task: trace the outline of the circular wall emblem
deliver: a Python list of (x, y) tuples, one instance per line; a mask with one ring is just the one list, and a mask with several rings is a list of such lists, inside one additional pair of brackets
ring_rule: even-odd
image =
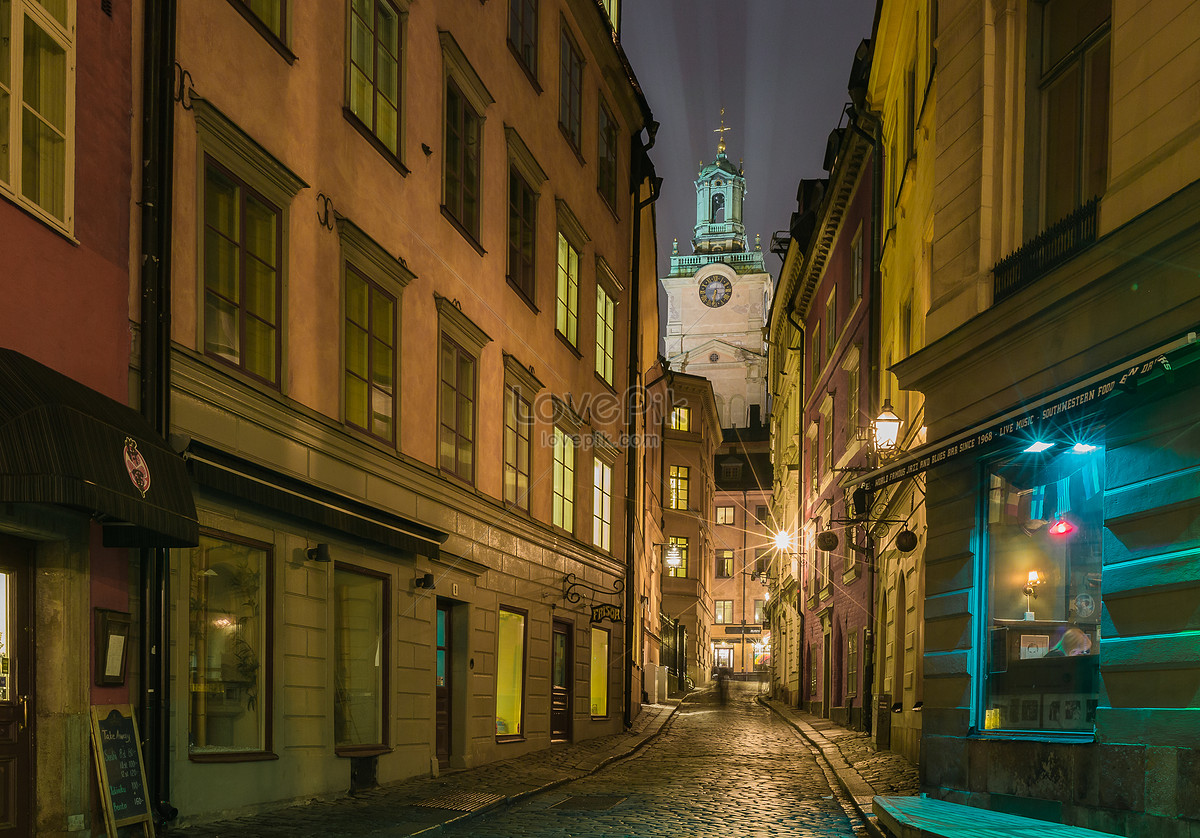
[(723, 305), (731, 298), (732, 288), (730, 280), (722, 276), (710, 276), (703, 280), (699, 287), (699, 296), (706, 306), (715, 308)]
[(712, 363), (716, 363), (719, 359), (719, 353), (714, 352), (709, 355), (709, 361)]
[(1092, 616), (1095, 612), (1095, 600), (1090, 594), (1082, 593), (1075, 598), (1076, 614), (1078, 618), (1085, 619)]

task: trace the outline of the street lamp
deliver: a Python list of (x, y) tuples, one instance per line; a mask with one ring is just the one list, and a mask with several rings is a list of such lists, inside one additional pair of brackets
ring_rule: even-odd
[(889, 399), (885, 399), (880, 415), (873, 421), (872, 426), (874, 445), (875, 451), (879, 453), (892, 452), (896, 448), (902, 421), (893, 411)]

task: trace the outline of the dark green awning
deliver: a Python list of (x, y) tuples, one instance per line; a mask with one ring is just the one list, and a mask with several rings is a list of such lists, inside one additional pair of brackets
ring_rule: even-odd
[(197, 485), (238, 499), (311, 526), (316, 526), (397, 550), (438, 559), (440, 545), (448, 539), (447, 533), (254, 463), (193, 440), (186, 451), (187, 464)]
[(191, 487), (183, 461), (138, 412), (12, 349), (0, 349), (0, 502), (54, 504), (91, 512), (104, 526), (104, 545), (112, 547), (182, 547), (198, 545), (198, 525)]

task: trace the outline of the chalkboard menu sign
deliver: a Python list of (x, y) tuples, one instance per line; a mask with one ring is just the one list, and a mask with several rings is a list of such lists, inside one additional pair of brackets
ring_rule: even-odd
[(154, 835), (137, 724), (130, 705), (106, 705), (91, 707), (91, 727), (93, 748), (106, 823), (109, 836), (116, 836), (119, 827), (143, 823), (145, 834)]

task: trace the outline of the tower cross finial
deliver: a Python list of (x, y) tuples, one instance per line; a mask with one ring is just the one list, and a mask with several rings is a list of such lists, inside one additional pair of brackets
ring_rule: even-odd
[(725, 109), (723, 106), (720, 111), (721, 117), (721, 125), (718, 129), (714, 129), (714, 132), (719, 134), (718, 155), (724, 155), (726, 150), (724, 135), (725, 131), (732, 130), (724, 124)]

